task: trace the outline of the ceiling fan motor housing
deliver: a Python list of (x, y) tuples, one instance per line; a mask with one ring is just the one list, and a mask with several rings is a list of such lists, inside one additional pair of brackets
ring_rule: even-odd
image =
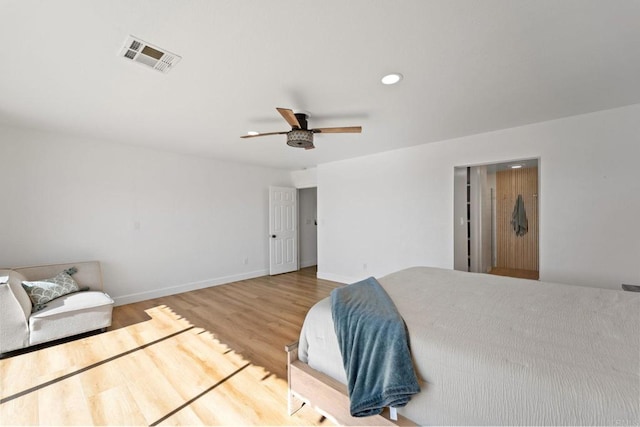
[(313, 132), (309, 130), (303, 129), (294, 129), (287, 133), (287, 143), (289, 146), (301, 148), (313, 148)]

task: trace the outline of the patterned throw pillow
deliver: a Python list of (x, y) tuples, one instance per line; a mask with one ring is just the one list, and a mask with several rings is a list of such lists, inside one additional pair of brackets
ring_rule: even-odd
[(35, 281), (23, 281), (22, 285), (29, 296), (34, 306), (33, 311), (37, 311), (43, 308), (46, 303), (54, 299), (70, 293), (76, 292), (80, 290), (78, 285), (70, 275), (77, 271), (75, 267), (64, 271), (52, 278)]

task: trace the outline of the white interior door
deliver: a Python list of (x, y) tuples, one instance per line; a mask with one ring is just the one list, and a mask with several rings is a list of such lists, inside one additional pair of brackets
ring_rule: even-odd
[(274, 187), (269, 187), (269, 208), (270, 216), (269, 220), (270, 246), (270, 274), (274, 275), (298, 270), (298, 263), (297, 204), (296, 198), (297, 192), (296, 188)]

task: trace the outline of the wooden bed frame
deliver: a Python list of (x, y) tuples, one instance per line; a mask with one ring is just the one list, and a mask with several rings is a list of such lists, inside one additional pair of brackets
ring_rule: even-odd
[(350, 403), (346, 386), (332, 378), (322, 373), (317, 371), (298, 359), (298, 341), (286, 346), (288, 373), (288, 414), (292, 415), (300, 409), (304, 404), (308, 404), (319, 413), (338, 425), (369, 426), (413, 426), (418, 425), (398, 414), (398, 420), (390, 420), (388, 407), (379, 415), (359, 418), (350, 416)]

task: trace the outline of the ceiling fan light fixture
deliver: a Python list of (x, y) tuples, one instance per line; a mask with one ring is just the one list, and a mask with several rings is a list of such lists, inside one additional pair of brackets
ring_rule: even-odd
[(287, 145), (297, 148), (314, 149), (313, 138), (313, 133), (361, 133), (363, 127), (359, 126), (317, 128), (309, 129), (307, 121), (309, 114), (305, 112), (294, 112), (293, 110), (285, 108), (275, 108), (291, 127), (291, 131), (269, 132), (261, 133), (249, 131), (247, 135), (240, 136), (243, 138), (247, 138), (287, 134)]
[(381, 82), (386, 85), (392, 85), (397, 83), (401, 81), (403, 77), (402, 74), (398, 73), (391, 73), (393, 74), (389, 74), (382, 77)]
[(309, 130), (299, 129), (294, 129), (287, 133), (287, 145), (294, 147), (301, 148), (313, 148), (313, 132)]

